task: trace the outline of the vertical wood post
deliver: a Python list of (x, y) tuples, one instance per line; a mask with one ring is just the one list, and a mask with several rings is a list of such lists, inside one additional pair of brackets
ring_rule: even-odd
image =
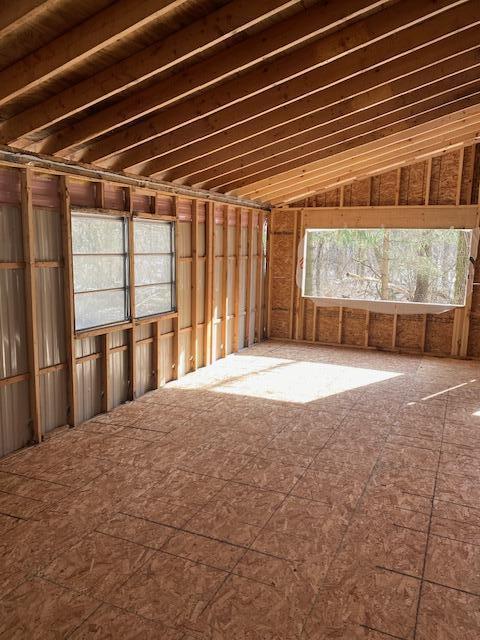
[(75, 327), (73, 277), (71, 213), (70, 197), (67, 176), (59, 176), (59, 183), (62, 229), (62, 236), (64, 267), (65, 305), (65, 333), (67, 364), (67, 397), (68, 401), (67, 420), (70, 426), (77, 426), (77, 408), (76, 404), (77, 392), (77, 381), (75, 343)]
[(236, 253), (235, 270), (234, 317), (234, 326), (233, 351), (236, 352), (239, 350), (239, 336), (240, 314), (240, 291), (242, 259), (241, 254), (241, 208), (237, 207), (236, 210), (236, 226), (235, 241)]
[(206, 210), (205, 231), (206, 250), (205, 271), (205, 303), (204, 307), (205, 311), (204, 336), (204, 357), (205, 365), (211, 364), (212, 358), (212, 319), (213, 297), (213, 273), (214, 251), (213, 224), (214, 226), (214, 206), (213, 202), (208, 202)]
[(26, 317), (27, 349), (30, 376), (29, 381), (30, 412), (32, 423), (34, 440), (39, 443), (43, 440), (43, 433), (40, 410), (40, 392), (38, 342), (36, 282), (35, 265), (35, 229), (33, 215), (32, 192), (32, 174), (30, 169), (21, 170), (21, 192), (22, 214), (23, 248), (25, 267), (25, 295)]
[(126, 192), (127, 196), (127, 203), (129, 214), (127, 222), (128, 228), (128, 261), (129, 283), (130, 309), (130, 314), (132, 321), (132, 327), (129, 331), (129, 361), (130, 383), (129, 395), (131, 400), (135, 400), (136, 396), (137, 380), (136, 345), (136, 334), (135, 317), (136, 313), (135, 296), (135, 269), (134, 256), (135, 252), (134, 241), (133, 203), (133, 196), (132, 191), (129, 187)]
[(177, 314), (173, 320), (173, 329), (174, 333), (173, 340), (173, 379), (175, 380), (179, 378), (180, 351), (180, 319), (179, 276), (179, 267), (180, 263), (179, 252), (179, 219), (178, 212), (179, 208), (178, 197), (174, 196), (174, 211), (175, 215), (174, 230), (174, 244), (175, 266), (175, 302)]
[(247, 257), (246, 280), (246, 308), (245, 331), (244, 346), (250, 346), (252, 343), (250, 339), (251, 316), (252, 308), (251, 300), (252, 296), (252, 276), (253, 254), (253, 211), (249, 210), (247, 213), (248, 217), (247, 246)]
[(191, 334), (192, 370), (198, 369), (198, 200), (193, 200), (193, 206), (191, 226), (191, 250), (192, 254), (191, 277), (191, 318), (192, 330)]
[(102, 405), (102, 411), (107, 412), (110, 408), (110, 338), (110, 334), (108, 333), (101, 336), (102, 344), (102, 382), (103, 386)]
[(228, 329), (228, 264), (229, 260), (228, 253), (228, 213), (229, 209), (228, 205), (225, 205), (223, 211), (223, 225), (222, 248), (222, 310), (221, 353), (223, 358), (227, 355)]
[(263, 254), (264, 250), (263, 245), (263, 233), (265, 216), (263, 211), (258, 211), (258, 218), (257, 241), (257, 254), (256, 277), (256, 307), (255, 322), (256, 326), (255, 333), (255, 338), (258, 343), (263, 339), (263, 314), (264, 298), (263, 285), (264, 281), (263, 264)]
[(267, 293), (266, 302), (267, 316), (266, 337), (269, 338), (271, 334), (272, 299), (272, 293), (271, 295), (272, 285), (273, 263), (273, 235), (274, 215), (271, 211), (267, 218), (267, 252), (266, 259), (267, 281)]

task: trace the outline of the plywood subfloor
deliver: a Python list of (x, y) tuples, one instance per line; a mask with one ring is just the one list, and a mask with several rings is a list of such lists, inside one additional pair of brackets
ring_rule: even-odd
[(263, 343), (226, 359), (73, 430), (58, 433), (41, 446), (25, 450), (0, 462), (0, 638), (88, 638), (186, 640), (325, 640), (472, 640), (480, 638), (480, 371), (477, 363), (302, 345)]

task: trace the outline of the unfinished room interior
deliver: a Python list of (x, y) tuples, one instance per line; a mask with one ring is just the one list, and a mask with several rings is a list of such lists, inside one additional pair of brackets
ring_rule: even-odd
[(480, 6), (478, 0), (4, 0), (0, 5), (0, 640), (480, 640), (480, 252)]

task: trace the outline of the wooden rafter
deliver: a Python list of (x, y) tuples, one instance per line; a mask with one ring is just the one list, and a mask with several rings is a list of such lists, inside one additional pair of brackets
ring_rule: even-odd
[[(340, 77), (353, 75), (349, 70), (352, 61), (346, 58), (371, 44), (381, 51), (384, 59), (389, 51), (395, 50), (397, 38), (390, 39), (410, 27), (421, 31), (420, 37), (429, 42), (432, 37), (428, 19), (438, 15), (444, 34), (473, 21), (471, 9), (463, 5), (449, 12), (452, 3), (447, 0), (419, 2), (405, 0), (400, 13), (395, 6), (388, 7), (381, 12), (367, 17), (338, 31), (246, 73), (239, 79), (230, 80), (222, 84), (222, 89), (214, 88), (205, 92), (200, 99), (186, 101), (143, 120), (140, 124), (131, 126), (86, 147), (77, 157), (83, 161), (99, 163), (110, 168), (121, 169), (130, 168), (168, 150), (162, 136), (175, 131), (171, 149), (178, 148), (193, 139), (202, 139), (223, 129), (223, 110), (229, 106), (237, 105), (234, 110), (236, 116), (229, 126), (233, 126), (283, 104), (290, 99), (292, 85), (297, 99), (306, 93), (303, 75), (337, 61), (336, 69), (341, 68)], [(402, 38), (404, 52), (413, 49), (407, 34), (407, 43)], [(219, 112), (219, 116), (204, 120), (205, 116), (211, 116)], [(354, 56), (364, 63), (362, 54)], [(245, 102), (251, 96), (252, 102)]]
[[(74, 85), (11, 118), (0, 127), (0, 139), (5, 143), (10, 143), (27, 134), (33, 133), (79, 112), (174, 67), (238, 34), (262, 20), (295, 4), (299, 0), (270, 0), (260, 3), (252, 3), (247, 0), (234, 0), (225, 6), (175, 32), (162, 40)], [(107, 108), (81, 121), (80, 125), (74, 125), (57, 136), (53, 136), (41, 144), (46, 152), (61, 144), (67, 144), (65, 138), (82, 142), (88, 130), (101, 131), (108, 127), (107, 122), (119, 123), (119, 113), (125, 114), (130, 106), (131, 114), (140, 108), (145, 114), (152, 98), (156, 107), (160, 96), (165, 104), (181, 95), (178, 80), (184, 80), (185, 96), (195, 89), (194, 70), (180, 73), (176, 83), (167, 79), (120, 102), (113, 108)], [(79, 139), (79, 130), (85, 132)]]
[(400, 151), (422, 153), (430, 145), (442, 144), (447, 146), (449, 141), (457, 138), (461, 139), (474, 135), (480, 124), (480, 108), (476, 106), (449, 115), (384, 138), (380, 141), (362, 145), (356, 149), (355, 158), (347, 151), (329, 157), (277, 175), (237, 190), (239, 195), (249, 193), (252, 197), (265, 198), (291, 190), (298, 190), (313, 184), (342, 181), (350, 174), (350, 180), (358, 177), (357, 173), (373, 162), (383, 164), (389, 169), (393, 159), (399, 159)]
[(0, 73), (0, 105), (25, 93), (40, 83), (57, 76), (122, 37), (127, 36), (151, 23), (175, 8), (184, 4), (186, 0), (121, 0), (109, 6), (46, 45), (12, 65)]

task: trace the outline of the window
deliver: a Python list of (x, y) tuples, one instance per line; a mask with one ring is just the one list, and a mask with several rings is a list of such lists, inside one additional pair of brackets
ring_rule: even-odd
[(128, 236), (126, 219), (115, 217), (73, 213), (72, 218), (72, 243), (75, 325), (76, 330), (80, 330), (125, 321), (130, 317), (128, 289)]
[(317, 229), (305, 231), (305, 266), (303, 278), (303, 295), (309, 297), (377, 301), (407, 302), (446, 305), (464, 305), (465, 301), (471, 241), (471, 231), (452, 229)]
[(135, 219), (134, 224), (134, 248), (135, 256), (134, 261), (135, 283), (135, 317), (142, 317), (164, 313), (175, 309), (175, 258), (174, 223), (170, 222), (143, 220)]

